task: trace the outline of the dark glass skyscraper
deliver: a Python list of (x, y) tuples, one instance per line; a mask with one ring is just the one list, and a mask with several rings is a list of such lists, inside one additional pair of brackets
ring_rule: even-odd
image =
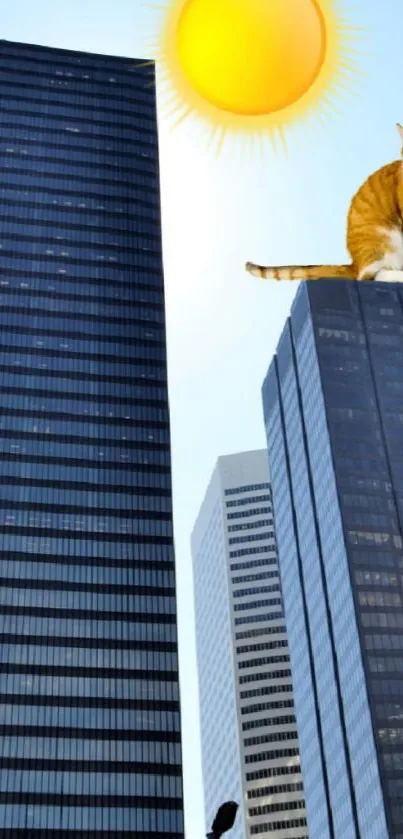
[(403, 427), (403, 288), (397, 284), (328, 281), (301, 284), (263, 387), (263, 396), (280, 564), (293, 675), (295, 699), (310, 839), (403, 839)]
[(0, 57), (0, 767), (0, 836), (96, 836), (183, 837), (181, 756), (165, 330), (154, 68), (133, 60), (59, 50), (0, 41)]

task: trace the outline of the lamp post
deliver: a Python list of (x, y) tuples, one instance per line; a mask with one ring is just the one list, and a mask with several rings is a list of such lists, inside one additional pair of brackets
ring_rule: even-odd
[(233, 801), (228, 801), (220, 806), (217, 812), (211, 828), (211, 832), (206, 835), (206, 839), (219, 839), (222, 835), (233, 827), (235, 820), (238, 807), (237, 803)]

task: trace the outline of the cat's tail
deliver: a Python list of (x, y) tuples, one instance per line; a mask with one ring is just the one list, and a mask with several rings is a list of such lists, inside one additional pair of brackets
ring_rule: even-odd
[(286, 280), (309, 280), (325, 278), (335, 278), (356, 279), (356, 275), (353, 264), (345, 265), (328, 265), (306, 266), (287, 266), (269, 267), (247, 262), (245, 267), (248, 272), (257, 277), (263, 279)]

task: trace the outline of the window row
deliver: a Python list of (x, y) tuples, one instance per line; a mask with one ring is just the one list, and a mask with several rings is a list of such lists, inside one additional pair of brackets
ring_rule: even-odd
[(237, 654), (242, 654), (250, 652), (261, 652), (279, 648), (287, 648), (288, 644), (286, 639), (280, 639), (272, 642), (264, 642), (260, 643), (241, 646), (236, 648)]
[(25, 277), (10, 274), (7, 279), (3, 276), (0, 282), (0, 287), (8, 294), (10, 288), (15, 296), (19, 294), (21, 300), (22, 294), (33, 292), (41, 296), (50, 296), (56, 299), (73, 299), (78, 301), (82, 300), (98, 304), (119, 305), (126, 301), (134, 307), (148, 304), (153, 309), (162, 309), (163, 301), (163, 290), (150, 288), (141, 283), (120, 283), (116, 280), (113, 285), (94, 282), (83, 283), (76, 280), (71, 281), (64, 280), (59, 276), (51, 278), (28, 273)]
[[(18, 560), (8, 556), (0, 555), (0, 578), (5, 579), (10, 578), (16, 580), (39, 580), (68, 582), (81, 585), (120, 586), (124, 587), (125, 591), (137, 586), (146, 586), (172, 589), (175, 585), (175, 575), (174, 570), (162, 570), (138, 566), (137, 563), (127, 567), (120, 567), (115, 564), (108, 567), (97, 564), (89, 565), (82, 562), (75, 564), (70, 564), (62, 562), (42, 562), (39, 558), (32, 561)], [(286, 646), (286, 644), (278, 644), (278, 646)]]
[[(11, 698), (13, 694), (27, 696), (48, 696), (57, 697), (100, 698), (134, 700), (139, 699), (163, 701), (178, 701), (179, 697), (178, 681), (153, 680), (149, 678), (145, 679), (128, 679), (99, 677), (40, 675), (35, 673), (25, 674), (3, 672), (2, 676), (1, 689), (4, 696)], [(6, 753), (0, 748), (0, 753), (4, 757)]]
[[(239, 677), (239, 684), (243, 684), (248, 683), (255, 681), (265, 681), (277, 679), (290, 678), (291, 676), (291, 669), (282, 669), (271, 671), (261, 672), (243, 675)], [(241, 691), (240, 698), (244, 698), (247, 694)], [(290, 661), (288, 657), (280, 657), (286, 661)]]
[(360, 570), (354, 572), (355, 581), (359, 585), (365, 585), (396, 586), (398, 585), (398, 578), (397, 574), (384, 571), (368, 571)]
[(399, 673), (403, 673), (403, 657), (398, 657), (392, 656), (388, 657), (376, 656), (368, 656), (368, 664), (371, 673), (382, 673), (387, 672), (392, 673), (394, 672)]
[[(264, 657), (249, 659), (242, 661), (238, 662), (238, 669), (246, 669), (252, 667), (263, 667), (272, 665), (279, 662), (289, 662), (289, 655), (273, 655)], [(283, 646), (287, 646), (285, 643)]]
[[(9, 127), (3, 129), (0, 144), (2, 151), (10, 150), (19, 154), (38, 155), (44, 154), (53, 159), (63, 159), (68, 156), (71, 160), (98, 165), (115, 165), (119, 161), (123, 167), (128, 168), (139, 166), (143, 170), (156, 173), (157, 157), (156, 148), (149, 143), (138, 143), (134, 146), (120, 146), (116, 137), (105, 143), (100, 142), (95, 138), (86, 145), (80, 142), (80, 137), (74, 137), (75, 132), (69, 132), (71, 137), (60, 137), (60, 131), (53, 132), (48, 130), (39, 131)], [(51, 84), (55, 87), (58, 83), (52, 80)], [(57, 95), (64, 95), (59, 89)], [(48, 84), (49, 94), (51, 85)]]
[[(148, 511), (165, 515), (171, 513), (172, 504), (169, 494), (162, 495), (157, 492), (142, 493), (138, 494), (132, 492), (127, 494), (110, 492), (108, 488), (103, 489), (95, 488), (81, 490), (77, 489), (61, 489), (50, 484), (41, 486), (29, 485), (25, 483), (17, 484), (8, 483), (3, 485), (0, 480), (0, 501), (7, 502), (15, 501), (21, 503), (32, 505), (41, 504), (46, 508), (56, 505), (64, 507), (76, 507), (75, 513), (80, 507), (90, 510), (102, 510), (107, 513), (115, 510), (133, 512), (137, 515), (147, 516)], [(66, 515), (70, 514), (70, 510), (66, 510)]]
[(56, 355), (47, 350), (32, 348), (30, 353), (25, 353), (8, 348), (7, 351), (0, 351), (0, 368), (9, 371), (14, 370), (16, 366), (31, 369), (36, 372), (45, 369), (53, 373), (61, 374), (65, 371), (69, 373), (82, 374), (89, 377), (96, 383), (103, 380), (113, 378), (119, 379), (128, 384), (135, 379), (142, 379), (144, 383), (150, 384), (163, 382), (166, 386), (166, 366), (162, 363), (155, 363), (151, 365), (128, 359), (124, 357), (109, 362), (104, 359), (84, 358), (64, 355), (60, 352)]
[(159, 622), (159, 615), (154, 619), (150, 617), (147, 621), (136, 622), (136, 615), (132, 616), (133, 620), (128, 622), (129, 616), (105, 620), (99, 619), (98, 615), (93, 618), (67, 617), (62, 614), (55, 617), (49, 617), (45, 614), (38, 616), (30, 614), (25, 611), (21, 611), (16, 614), (0, 614), (0, 634), (20, 636), (22, 641), (23, 636), (36, 637), (41, 636), (45, 639), (59, 638), (66, 639), (92, 639), (98, 642), (104, 639), (110, 642), (120, 640), (143, 643), (147, 642), (159, 644), (164, 643), (177, 643), (177, 631), (175, 623)]
[(254, 737), (244, 738), (243, 743), (245, 748), (267, 743), (293, 740), (297, 740), (297, 735), (296, 731), (285, 731), (281, 732), (276, 732), (268, 734), (252, 736)]
[[(268, 833), (272, 831), (283, 831), (293, 829), (299, 827), (307, 827), (307, 822), (305, 818), (300, 818), (298, 819), (289, 819), (285, 821), (274, 821), (274, 822), (251, 825), (250, 830), (251, 835), (263, 833)], [(297, 837), (295, 839), (306, 839), (306, 835)]]
[[(180, 731), (180, 719), (179, 712), (156, 710), (148, 710), (144, 711), (116, 708), (100, 708), (53, 705), (45, 706), (32, 705), (0, 704), (0, 726), (34, 726), (38, 728), (52, 727), (90, 729), (105, 731), (111, 730), (147, 731), (175, 732)], [(1, 785), (1, 773), (0, 775), (0, 791), (10, 790), (10, 786)]]
[[(244, 537), (239, 536), (231, 538), (230, 537), (228, 541), (230, 545), (238, 544), (248, 542), (266, 540), (270, 540), (270, 544), (274, 545), (273, 534), (272, 532), (266, 532), (264, 533), (254, 534), (250, 534)], [(1, 316), (0, 318), (0, 324), (1, 322)]]
[(296, 801), (278, 802), (272, 804), (260, 805), (248, 809), (248, 813), (250, 817), (254, 817), (282, 811), (301, 810), (305, 810), (305, 804), (303, 800)]
[[(158, 323), (140, 325), (135, 323), (115, 323), (107, 322), (101, 323), (99, 319), (91, 321), (85, 321), (76, 316), (77, 320), (71, 319), (71, 328), (67, 327), (65, 316), (54, 317), (46, 313), (23, 311), (16, 313), (5, 312), (0, 310), (0, 325), (24, 327), (38, 327), (44, 330), (57, 330), (61, 338), (65, 335), (68, 342), (70, 338), (69, 331), (73, 338), (75, 332), (81, 329), (93, 339), (107, 342), (109, 337), (113, 338), (118, 336), (128, 342), (136, 338), (141, 339), (151, 337), (163, 341), (164, 334)], [(124, 358), (124, 349), (122, 345), (120, 355)], [(140, 321), (141, 317), (136, 320)]]
[[(103, 193), (107, 192), (108, 197), (122, 200), (129, 199), (133, 201), (143, 200), (157, 205), (158, 193), (157, 187), (150, 188), (149, 179), (139, 176), (137, 178), (137, 183), (133, 179), (116, 181), (96, 179), (73, 172), (72, 176), (62, 172), (58, 174), (45, 171), (39, 167), (37, 172), (33, 171), (32, 161), (30, 163), (30, 169), (20, 170), (10, 166), (2, 168), (2, 181), (5, 187), (32, 187), (37, 186), (40, 190), (51, 189), (64, 193), (71, 189), (73, 183), (76, 194), (81, 186), (80, 195), (84, 194), (101, 198)], [(0, 111), (0, 129), (3, 120)]]
[(228, 532), (231, 532), (255, 529), (262, 527), (266, 527), (271, 524), (272, 524), (273, 520), (271, 517), (266, 517), (265, 519), (256, 521), (238, 524), (230, 525), (228, 527)]
[(250, 782), (267, 778), (278, 777), (282, 776), (299, 774), (300, 770), (298, 755), (290, 764), (276, 767), (266, 767), (266, 768), (246, 773), (246, 781)]
[(89, 483), (95, 486), (106, 485), (111, 488), (115, 486), (145, 487), (166, 489), (170, 489), (170, 475), (161, 471), (155, 472), (148, 471), (148, 467), (144, 466), (144, 471), (127, 470), (123, 471), (121, 463), (115, 465), (113, 469), (104, 469), (101, 463), (78, 466), (69, 466), (62, 463), (47, 463), (29, 462), (21, 460), (8, 459), (0, 458), (2, 480), (6, 477), (16, 477), (22, 482), (29, 479), (37, 481), (46, 480), (53, 483), (60, 481), (84, 483)]
[(394, 745), (399, 745), (403, 744), (403, 728), (381, 728), (377, 730), (377, 735), (381, 744)]
[(54, 117), (73, 118), (78, 124), (88, 125), (92, 119), (100, 124), (111, 123), (117, 130), (140, 126), (145, 129), (155, 132), (156, 127), (153, 113), (149, 106), (138, 104), (127, 111), (122, 110), (122, 100), (118, 98), (114, 109), (107, 109), (103, 106), (96, 106), (97, 97), (89, 94), (80, 103), (72, 102), (75, 94), (67, 93), (64, 98), (61, 91), (42, 90), (32, 91), (28, 88), (24, 88), (24, 96), (20, 95), (7, 85), (0, 85), (0, 105), (4, 114), (13, 113), (15, 109), (22, 111), (28, 115), (32, 113), (41, 113), (44, 122), (51, 124)]
[[(280, 693), (292, 693), (293, 688), (291, 684), (276, 684), (270, 686), (268, 685), (261, 687), (240, 691), (240, 699), (244, 699), (251, 698), (259, 696), (265, 696)], [(289, 674), (291, 671), (284, 671)]]
[(85, 301), (79, 298), (73, 301), (71, 297), (66, 299), (56, 297), (53, 292), (47, 294), (35, 295), (31, 294), (28, 289), (18, 291), (14, 293), (3, 292), (0, 296), (0, 304), (3, 311), (11, 311), (17, 309), (22, 312), (27, 311), (33, 315), (44, 312), (46, 314), (69, 313), (74, 312), (79, 319), (92, 318), (97, 318), (99, 322), (114, 319), (128, 323), (146, 319), (149, 323), (164, 323), (164, 313), (158, 308), (149, 306), (149, 304), (126, 300), (122, 302), (107, 303), (94, 300)]
[[(94, 149), (69, 148), (67, 143), (62, 144), (30, 141), (29, 139), (24, 142), (4, 137), (0, 145), (0, 155), (6, 160), (8, 155), (13, 155), (13, 160), (27, 162), (39, 160), (43, 164), (67, 160), (77, 166), (79, 172), (81, 167), (109, 171), (119, 166), (122, 172), (135, 179), (137, 174), (148, 173), (155, 175), (157, 163), (154, 157), (146, 152), (140, 153), (133, 150), (132, 154), (121, 155), (117, 149), (102, 152)], [(63, 98), (63, 93), (57, 92), (57, 98)], [(52, 95), (53, 91), (48, 91), (48, 96)]]
[(394, 634), (374, 634), (370, 635), (366, 634), (364, 636), (364, 641), (366, 649), (371, 650), (403, 650), (403, 633), (399, 634)]
[(250, 587), (245, 589), (237, 589), (233, 591), (233, 597), (236, 598), (258, 594), (269, 593), (269, 592), (280, 591), (280, 587), (279, 584), (273, 584), (269, 585), (266, 585)]
[[(238, 511), (240, 512), (227, 513), (226, 520), (231, 520), (235, 519), (248, 517), (258, 515), (263, 515), (266, 517), (264, 521), (263, 526), (265, 526), (267, 522), (267, 518), (270, 516), (271, 510), (271, 506), (261, 507), (244, 510)], [(254, 522), (254, 525), (248, 525), (251, 526), (258, 526), (259, 522)], [(227, 529), (231, 530), (234, 528), (231, 526)]]
[(98, 381), (92, 378), (86, 379), (74, 379), (43, 375), (35, 371), (29, 373), (21, 372), (11, 372), (0, 370), (0, 382), (2, 390), (17, 389), (21, 392), (26, 389), (30, 396), (34, 390), (49, 393), (53, 393), (56, 397), (60, 393), (66, 394), (66, 398), (71, 399), (87, 397), (91, 402), (94, 398), (102, 401), (112, 398), (124, 404), (148, 403), (163, 407), (167, 400), (167, 391), (165, 386), (159, 387), (145, 383), (141, 385), (129, 384), (130, 379), (124, 382)]
[(160, 775), (149, 773), (106, 772), (66, 771), (61, 772), (42, 770), (8, 769), (0, 774), (0, 792), (7, 793), (15, 793), (57, 794), (61, 792), (65, 795), (105, 796), (148, 797), (154, 796), (162, 798), (182, 798), (182, 785), (180, 776), (166, 774), (166, 766), (165, 773)]
[(275, 749), (268, 751), (245, 755), (245, 763), (247, 764), (261, 762), (265, 762), (276, 759), (283, 758), (295, 757), (299, 754), (299, 750), (296, 748), (286, 748), (282, 749)]
[[(232, 577), (231, 582), (235, 585), (241, 583), (260, 581), (268, 579), (279, 578), (279, 572), (277, 568), (276, 570), (257, 573), (255, 574), (243, 575), (238, 577)], [(0, 419), (0, 429), (1, 427), (1, 417)]]
[(270, 598), (263, 600), (249, 601), (241, 603), (236, 603), (233, 607), (234, 611), (248, 610), (253, 609), (268, 607), (268, 606), (281, 605), (282, 603), (281, 598)]
[[(229, 508), (234, 506), (238, 506), (248, 504), (260, 503), (265, 502), (271, 502), (271, 494), (262, 495), (251, 497), (243, 497), (243, 498), (226, 501), (226, 507)], [(230, 517), (227, 513), (228, 519)], [(271, 510), (271, 507), (267, 509)]]
[[(9, 438), (11, 434), (19, 436), (22, 431), (25, 439), (29, 439), (28, 435), (38, 435), (37, 440), (45, 439), (60, 441), (57, 439), (62, 437), (62, 441), (79, 443), (84, 439), (98, 445), (124, 442), (129, 443), (141, 444), (141, 450), (147, 452), (160, 448), (164, 451), (169, 451), (169, 434), (167, 428), (154, 427), (150, 424), (141, 426), (138, 422), (134, 425), (126, 421), (125, 425), (119, 425), (112, 421), (104, 425), (98, 422), (90, 421), (81, 422), (77, 419), (54, 419), (50, 417), (22, 415), (15, 416), (11, 413), (0, 415), (0, 430)], [(277, 572), (272, 572), (270, 576), (276, 576)], [(265, 579), (264, 575), (257, 579)]]
[(17, 559), (19, 554), (34, 554), (38, 556), (47, 555), (58, 561), (59, 556), (70, 560), (71, 557), (80, 558), (85, 562), (87, 558), (96, 559), (102, 564), (102, 559), (106, 560), (105, 564), (110, 565), (116, 560), (125, 564), (138, 561), (151, 563), (173, 561), (173, 547), (171, 543), (155, 544), (148, 540), (143, 543), (139, 538), (131, 542), (109, 541), (79, 540), (68, 537), (37, 537), (4, 533), (2, 537), (2, 547), (3, 551), (15, 553)]
[(236, 617), (234, 621), (235, 626), (252, 623), (272, 621), (273, 620), (280, 620), (284, 619), (284, 615), (283, 611), (277, 611), (272, 613), (260, 614), (254, 614), (240, 617)]
[(23, 589), (6, 586), (3, 578), (0, 590), (0, 606), (7, 606), (44, 607), (56, 609), (79, 610), (90, 610), (96, 612), (111, 612), (157, 614), (176, 614), (176, 603), (174, 597), (164, 597), (156, 595), (127, 595), (103, 594), (85, 591), (28, 588)]
[(135, 833), (149, 832), (151, 836), (158, 831), (162, 835), (174, 834), (183, 835), (183, 815), (181, 810), (147, 808), (79, 807), (41, 805), (31, 804), (24, 805), (18, 804), (0, 804), (0, 822), (3, 829), (38, 830), (68, 830), (78, 833), (86, 831), (103, 831), (107, 832), (128, 831)]
[[(285, 625), (280, 625), (278, 626), (267, 626), (260, 628), (255, 629), (236, 632), (235, 636), (236, 640), (251, 638), (262, 637), (269, 635), (281, 633), (281, 634), (286, 632), (286, 628)], [(241, 648), (237, 648), (237, 652), (245, 651)]]
[[(78, 192), (69, 188), (65, 193), (51, 189), (41, 190), (38, 184), (37, 190), (33, 186), (22, 188), (17, 185), (10, 187), (1, 182), (0, 187), (0, 196), (2, 200), (2, 206), (8, 205), (20, 207), (22, 213), (26, 214), (27, 210), (32, 208), (36, 211), (41, 212), (43, 208), (50, 208), (51, 213), (55, 212), (55, 218), (64, 219), (73, 214), (79, 224), (82, 215), (86, 216), (87, 212), (94, 213), (105, 223), (118, 229), (125, 229), (125, 223), (129, 224), (131, 220), (139, 217), (154, 223), (153, 229), (160, 233), (160, 216), (158, 207), (151, 194), (148, 201), (138, 201), (134, 203), (122, 197), (115, 200), (107, 194), (101, 197), (93, 196)], [(87, 137), (87, 143), (92, 141)], [(63, 136), (68, 139), (67, 135)]]
[(22, 127), (29, 130), (34, 130), (39, 133), (46, 132), (53, 138), (59, 133), (66, 138), (71, 134), (77, 135), (77, 139), (84, 141), (87, 137), (91, 139), (96, 136), (98, 142), (102, 140), (106, 144), (110, 139), (115, 140), (118, 135), (122, 144), (129, 146), (134, 143), (140, 143), (155, 148), (156, 134), (150, 130), (149, 125), (144, 131), (140, 117), (136, 121), (136, 127), (120, 126), (118, 130), (115, 124), (97, 120), (87, 120), (86, 122), (65, 116), (53, 114), (43, 115), (34, 111), (27, 113), (25, 109), (10, 108), (6, 110), (2, 107), (0, 114), (0, 127), (15, 128)]
[[(15, 78), (22, 83), (45, 73), (44, 78), (48, 78), (51, 73), (53, 77), (62, 77), (77, 82), (90, 79), (92, 83), (103, 83), (96, 85), (97, 91), (103, 91), (109, 89), (111, 81), (119, 83), (119, 89), (131, 91), (137, 95), (137, 91), (141, 91), (153, 77), (148, 67), (144, 66), (141, 61), (128, 64), (117, 64), (108, 58), (107, 63), (87, 57), (79, 58), (73, 53), (62, 56), (43, 52), (39, 55), (35, 49), (35, 55), (29, 47), (23, 50), (20, 44), (17, 49), (6, 43), (1, 53), (4, 71), (10, 79)], [(150, 101), (150, 91), (146, 96)]]
[(14, 329), (7, 330), (6, 327), (0, 337), (0, 346), (5, 346), (9, 349), (15, 347), (19, 347), (49, 351), (64, 355), (66, 350), (71, 354), (84, 355), (97, 363), (102, 363), (107, 358), (130, 363), (131, 359), (140, 360), (166, 362), (163, 349), (164, 345), (155, 339), (152, 344), (147, 341), (142, 342), (146, 332), (141, 340), (129, 344), (125, 342), (106, 341), (98, 337), (87, 339), (67, 337), (65, 333), (48, 334), (40, 327), (34, 331), (21, 332)]
[[(294, 708), (294, 703), (292, 699), (287, 700), (281, 700), (269, 702), (258, 703), (241, 707), (240, 711), (242, 715), (252, 714), (261, 712), (270, 710), (269, 711), (288, 708)], [(291, 719), (295, 720), (294, 715)]]
[(368, 613), (362, 612), (360, 616), (361, 620), (363, 626), (368, 628), (403, 629), (403, 614), (400, 612), (393, 613), (371, 612)]
[(402, 605), (402, 600), (400, 594), (380, 591), (366, 591), (358, 590), (358, 601), (361, 606), (391, 606), (395, 607)]
[[(279, 794), (291, 792), (298, 792), (303, 790), (303, 785), (300, 781), (295, 783), (277, 784), (270, 786), (265, 786), (250, 790), (247, 793), (247, 798), (250, 799), (275, 795), (275, 794)], [(251, 815), (250, 810), (249, 813)]]
[(170, 467), (170, 454), (168, 450), (141, 447), (137, 448), (127, 445), (123, 448), (105, 445), (101, 443), (94, 445), (76, 442), (54, 441), (48, 437), (44, 439), (36, 438), (32, 439), (0, 436), (0, 459), (9, 456), (13, 459), (27, 459), (39, 457), (48, 462), (57, 459), (64, 462), (68, 465), (68, 461), (81, 461), (83, 465), (96, 468), (114, 465), (119, 468), (122, 464), (133, 464), (136, 468), (143, 466)]
[[(235, 488), (225, 489), (225, 496), (231, 495), (253, 491), (266, 489), (270, 489), (270, 483), (259, 483), (257, 484), (248, 485), (240, 486)], [(262, 495), (257, 499), (262, 501)], [(252, 499), (248, 499), (249, 503)]]
[[(232, 563), (229, 569), (234, 570), (245, 568), (250, 568), (259, 565), (277, 565), (277, 559), (275, 545), (274, 541), (270, 544), (261, 546), (244, 548), (237, 550), (230, 550), (229, 553), (230, 558), (249, 556), (263, 553), (266, 554), (266, 558), (260, 562), (254, 562), (250, 560), (242, 563)], [(269, 559), (268, 554), (272, 554)]]
[(82, 399), (76, 399), (71, 393), (67, 400), (53, 396), (34, 395), (26, 389), (23, 394), (2, 392), (1, 403), (3, 409), (38, 412), (54, 415), (60, 413), (65, 416), (78, 414), (82, 418), (100, 417), (104, 419), (112, 418), (122, 420), (139, 420), (144, 423), (148, 420), (152, 423), (168, 423), (169, 417), (167, 409), (159, 407), (146, 405), (124, 404), (117, 402), (98, 402)]
[(181, 764), (181, 751), (179, 743), (166, 742), (157, 740), (103, 740), (72, 738), (66, 737), (59, 733), (52, 737), (4, 736), (0, 735), (0, 752), (3, 758), (23, 758), (27, 760), (35, 759), (85, 761), (141, 762), (148, 763)]
[(39, 645), (27, 642), (21, 645), (14, 644), (0, 645), (0, 666), (12, 665), (80, 668), (97, 668), (115, 670), (148, 670), (162, 672), (177, 672), (178, 668), (177, 654), (169, 651), (162, 652), (154, 649), (119, 649), (85, 648), (75, 646), (65, 647), (51, 645), (51, 639), (47, 639), (47, 644)]
[(58, 266), (63, 266), (65, 259), (68, 263), (80, 261), (83, 266), (87, 265), (94, 261), (104, 263), (113, 263), (124, 268), (129, 267), (133, 262), (137, 265), (143, 265), (158, 270), (161, 264), (161, 249), (156, 241), (148, 237), (143, 240), (137, 236), (135, 240), (130, 236), (130, 245), (124, 247), (118, 243), (113, 247), (104, 241), (104, 237), (87, 235), (82, 241), (80, 236), (76, 237), (72, 234), (68, 235), (65, 228), (58, 229), (54, 225), (45, 231), (42, 227), (37, 236), (24, 237), (20, 229), (15, 233), (10, 229), (8, 233), (5, 225), (0, 222), (0, 229), (2, 236), (1, 250), (5, 255), (9, 253), (15, 256), (21, 253), (35, 256), (56, 258)]
[(244, 731), (259, 728), (272, 726), (285, 725), (295, 725), (296, 719), (294, 715), (284, 715), (282, 716), (274, 717), (272, 716), (264, 718), (252, 720), (247, 721), (242, 723), (242, 730)]

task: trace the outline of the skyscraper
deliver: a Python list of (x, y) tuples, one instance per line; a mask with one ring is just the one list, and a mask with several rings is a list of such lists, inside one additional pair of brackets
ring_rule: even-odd
[(266, 449), (220, 457), (211, 479), (192, 534), (197, 653), (199, 681), (202, 753), (206, 826), (210, 825), (215, 812), (222, 800), (233, 799), (241, 805), (231, 837), (244, 839), (263, 834), (278, 839), (305, 839), (307, 833), (287, 641), (278, 569), (267, 455)]
[(326, 281), (301, 284), (263, 387), (263, 396), (280, 566), (291, 658), (310, 839), (400, 839), (403, 835), (403, 579), (402, 523), (403, 505), (403, 289), (396, 284)]
[(0, 698), (0, 836), (119, 836), (183, 837), (180, 727), (165, 331), (154, 69), (132, 60), (1, 41), (0, 176)]

